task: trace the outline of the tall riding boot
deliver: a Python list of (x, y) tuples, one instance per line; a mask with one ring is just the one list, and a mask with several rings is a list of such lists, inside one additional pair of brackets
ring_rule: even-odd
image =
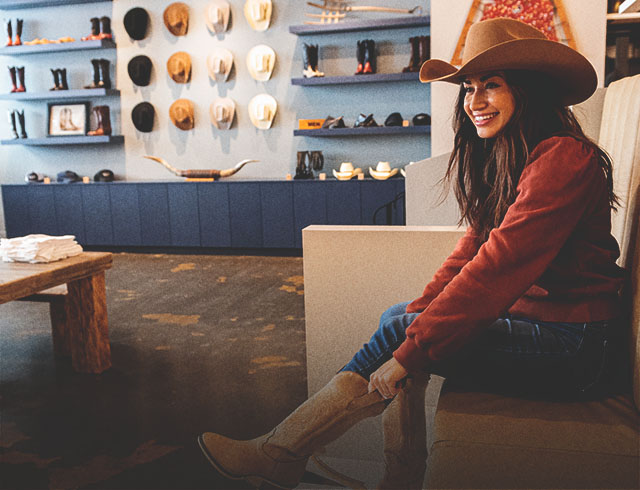
[(100, 71), (100, 77), (99, 86), (106, 89), (111, 89), (110, 70), (110, 61), (107, 59), (99, 59)]
[(61, 89), (60, 78), (60, 74), (61, 70), (59, 69), (50, 69), (54, 79), (54, 87), (51, 88), (50, 91), (56, 91)]
[(111, 22), (109, 17), (106, 16), (100, 17), (101, 29), (99, 36), (100, 39), (112, 39)]
[(60, 78), (60, 90), (67, 90), (69, 89), (67, 79), (67, 69), (65, 68), (59, 70)]
[(6, 21), (7, 36), (7, 40), (6, 47), (14, 45), (13, 44), (13, 38), (12, 25), (11, 20)]
[(101, 60), (97, 59), (92, 59), (91, 61), (93, 68), (93, 82), (89, 85), (85, 86), (86, 89), (100, 88), (100, 66)]
[(12, 83), (12, 87), (11, 92), (12, 93), (18, 92), (17, 82), (16, 67), (8, 67)]
[(363, 74), (372, 74), (376, 73), (376, 59), (375, 42), (372, 40), (365, 40), (365, 52), (364, 63)]
[(385, 411), (382, 418), (383, 424), (385, 472), (377, 487), (381, 490), (415, 490), (422, 489), (426, 469), (427, 451), (425, 401), (425, 394), (429, 379), (428, 375), (407, 378), (406, 384)]
[(356, 75), (361, 74), (362, 74), (364, 69), (365, 47), (365, 41), (357, 41), (357, 61), (358, 63), (357, 70), (355, 73)]
[(284, 488), (292, 488), (298, 485), (303, 474), (309, 457), (316, 451), (336, 439), (362, 419), (380, 414), (385, 408), (384, 399), (376, 392), (368, 393), (368, 382), (358, 374), (351, 372), (340, 372), (321, 390), (305, 402), (269, 433), (249, 441), (237, 441), (212, 433), (205, 433), (198, 438), (201, 449), (210, 462), (220, 473), (229, 478), (246, 480), (251, 484), (258, 486), (265, 483)]
[(409, 64), (407, 67), (403, 68), (403, 72), (415, 72), (419, 71), (421, 65), (420, 60), (420, 46), (419, 44), (420, 40), (418, 36), (409, 38), (411, 46), (411, 55)]
[(8, 119), (11, 126), (12, 134), (13, 139), (18, 139), (19, 137), (17, 132), (16, 119), (16, 111), (12, 110), (8, 112)]
[(318, 67), (319, 59), (319, 47), (316, 43), (316, 45), (311, 45), (311, 57), (310, 61), (314, 74), (314, 76), (319, 77), (324, 77), (324, 73), (319, 71)]
[(24, 139), (28, 137), (26, 132), (25, 117), (24, 110), (22, 111), (16, 111), (20, 125), (21, 129), (21, 132), (20, 137)]
[(312, 46), (304, 42), (303, 47), (303, 76), (306, 78), (310, 78), (314, 77), (313, 68), (310, 63), (310, 57)]
[(19, 67), (16, 69), (17, 71), (19, 86), (18, 84), (17, 92), (26, 92), (25, 79), (25, 67), (23, 66), (24, 67)]
[(100, 19), (96, 17), (90, 19), (91, 25), (91, 33), (89, 36), (81, 37), (82, 41), (96, 40), (100, 39)]
[(426, 61), (430, 59), (430, 36), (419, 36), (420, 56), (420, 67)]
[(21, 36), (22, 36), (23, 24), (23, 19), (17, 19), (16, 39), (13, 44), (14, 46), (22, 45)]

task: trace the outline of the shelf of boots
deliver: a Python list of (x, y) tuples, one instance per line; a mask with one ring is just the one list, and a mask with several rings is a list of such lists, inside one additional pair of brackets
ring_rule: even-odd
[(37, 93), (24, 92), (4, 94), (0, 94), (0, 100), (13, 100), (28, 101), (51, 100), (82, 100), (88, 98), (96, 97), (119, 96), (121, 91), (114, 89), (110, 89), (99, 88), (95, 89), (86, 89), (64, 90), (45, 92), (35, 92)]
[(63, 6), (77, 4), (83, 4), (107, 2), (112, 2), (112, 0), (3, 0), (0, 4), (0, 10), (11, 10), (31, 8), (38, 8), (56, 6)]
[(290, 33), (303, 36), (308, 35), (331, 33), (380, 30), (406, 28), (419, 27), (427, 27), (431, 24), (429, 16), (403, 16), (405, 17), (389, 18), (374, 20), (359, 20), (347, 21), (329, 24), (301, 25), (289, 26)]
[(124, 135), (100, 136), (80, 136), (60, 136), (44, 138), (33, 138), (2, 140), (0, 144), (5, 145), (47, 146), (76, 145), (99, 144), (122, 144), (124, 141)]
[(311, 78), (291, 78), (292, 85), (307, 86), (336, 85), (368, 83), (393, 82), (415, 82), (419, 81), (419, 74), (416, 72), (410, 72), (406, 73), (382, 73), (362, 75), (342, 76), (317, 77)]
[(377, 127), (353, 128), (311, 129), (313, 130), (294, 130), (294, 136), (321, 137), (334, 137), (357, 136), (398, 135), (425, 135), (430, 133), (431, 126), (411, 126), (407, 127), (391, 126), (379, 126)]
[(101, 40), (79, 41), (72, 42), (29, 45), (23, 45), (0, 48), (0, 55), (22, 55), (57, 52), (86, 50), (105, 49), (116, 49), (116, 43), (110, 39), (105, 39)]

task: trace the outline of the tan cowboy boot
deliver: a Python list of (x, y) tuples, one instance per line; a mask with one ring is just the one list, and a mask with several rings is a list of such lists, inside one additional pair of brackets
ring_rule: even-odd
[(298, 485), (305, 471), (308, 458), (317, 450), (336, 439), (362, 419), (380, 414), (385, 408), (384, 399), (376, 392), (368, 393), (368, 382), (358, 374), (351, 372), (340, 372), (321, 390), (305, 402), (269, 433), (250, 441), (237, 441), (214, 433), (206, 433), (198, 437), (200, 447), (213, 466), (225, 477), (235, 479), (244, 479), (257, 488), (265, 482), (280, 488), (290, 489)]
[(383, 424), (385, 472), (382, 479), (377, 486), (379, 490), (395, 489), (400, 490), (411, 490), (422, 489), (426, 468), (427, 451), (426, 432), (425, 397), (426, 388), (429, 380), (429, 375), (407, 378), (406, 384), (385, 411), (382, 418)]

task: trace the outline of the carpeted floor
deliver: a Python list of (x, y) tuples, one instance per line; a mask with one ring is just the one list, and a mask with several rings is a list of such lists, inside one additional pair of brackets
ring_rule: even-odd
[(86, 489), (163, 489), (248, 488), (218, 476), (205, 461), (196, 444), (196, 435), (208, 429), (237, 438), (251, 438), (270, 429), (306, 398), (305, 348), (302, 261), (300, 257), (282, 257), (114, 254), (114, 268), (107, 272), (107, 293), (113, 368), (98, 376), (75, 374), (66, 359), (53, 359), (47, 304), (15, 302), (0, 306), (0, 489), (27, 488)]

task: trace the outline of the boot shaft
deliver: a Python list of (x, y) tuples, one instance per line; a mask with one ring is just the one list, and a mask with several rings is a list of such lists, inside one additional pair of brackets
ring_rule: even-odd
[(8, 118), (11, 127), (13, 139), (18, 139), (19, 137), (17, 132), (16, 117), (16, 112), (15, 110), (11, 110), (7, 112)]
[(16, 35), (16, 39), (13, 44), (14, 45), (22, 45), (21, 39), (23, 28), (23, 19), (17, 19)]
[(58, 69), (50, 69), (54, 79), (54, 87), (49, 90), (53, 91), (60, 90), (60, 70)]
[(100, 39), (112, 39), (111, 22), (109, 17), (105, 16), (104, 16), (100, 18), (101, 30), (99, 34)]
[(26, 92), (25, 77), (25, 67), (23, 66), (24, 67), (19, 67), (16, 69), (18, 77), (18, 81), (19, 83), (17, 92)]
[(59, 70), (60, 80), (60, 90), (67, 90), (69, 89), (67, 79), (67, 72), (66, 68)]
[(363, 73), (376, 73), (376, 59), (375, 40), (364, 40), (365, 45), (364, 56), (364, 64)]
[(13, 44), (13, 33), (11, 20), (8, 20), (6, 23), (7, 37), (7, 41), (6, 46), (12, 46)]
[(107, 59), (99, 59), (100, 74), (100, 78), (99, 83), (102, 88), (109, 89), (111, 88), (110, 69), (110, 61)]
[(18, 91), (17, 82), (17, 78), (16, 67), (8, 67), (9, 72), (12, 84), (12, 88), (11, 92), (13, 93)]
[(100, 19), (96, 17), (90, 19), (91, 25), (91, 36), (98, 37), (100, 33)]
[(24, 110), (22, 111), (16, 111), (20, 125), (21, 132), (20, 137), (24, 139), (28, 138), (26, 131), (25, 117)]
[(430, 59), (430, 36), (420, 36), (419, 38), (420, 64), (420, 66), (426, 61)]

